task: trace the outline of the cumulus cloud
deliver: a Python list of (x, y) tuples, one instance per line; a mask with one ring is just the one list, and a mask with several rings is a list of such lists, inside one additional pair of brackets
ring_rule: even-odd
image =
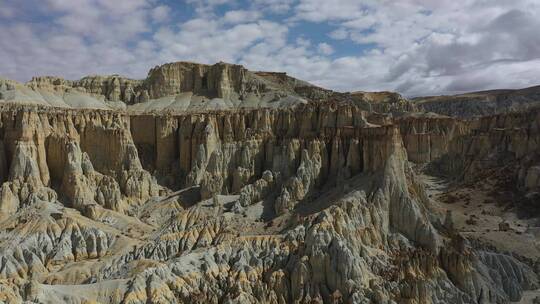
[(287, 27), (276, 23), (263, 20), (259, 21), (237, 24), (227, 24), (225, 18), (216, 20), (212, 19), (199, 18), (190, 20), (182, 24), (177, 28), (161, 28), (154, 37), (159, 49), (158, 57), (168, 61), (172, 61), (180, 59), (187, 59), (199, 62), (210, 63), (221, 61), (232, 62), (239, 62), (247, 50), (258, 44), (263, 44), (269, 49), (279, 48), (286, 43)]
[(291, 10), (292, 6), (295, 1), (296, 0), (253, 0), (252, 3), (255, 4), (255, 8), (267, 10), (273, 13), (277, 13), (282, 14), (287, 12)]
[[(188, 0), (185, 8), (194, 11), (190, 16), (174, 20), (173, 8), (156, 0), (41, 0), (22, 0), (0, 3), (0, 57), (10, 59), (0, 61), (0, 70), (3, 76), (25, 81), (35, 74), (52, 74), (73, 78), (94, 73), (119, 73), (138, 78), (144, 77), (149, 67), (169, 61), (188, 60), (207, 63), (226, 61), (244, 64), (250, 69), (286, 71), (294, 76), (340, 91), (367, 90), (397, 90), (409, 96), (426, 94), (453, 93), (482, 89), (524, 87), (533, 84), (540, 71), (540, 36), (535, 32), (540, 26), (540, 4), (535, 0), (464, 0), (459, 2), (451, 0), (335, 0), (253, 0), (248, 4), (235, 0)], [(315, 33), (310, 31), (312, 24), (322, 25), (329, 31)]]
[(186, 0), (186, 3), (190, 4), (196, 7), (196, 10), (199, 15), (212, 16), (213, 10), (217, 7), (236, 1), (234, 0)]
[(6, 6), (1, 6), (0, 4), (0, 17), (5, 18), (10, 18), (14, 16), (15, 12), (14, 8)]
[(364, 16), (364, 10), (365, 6), (364, 1), (344, 0), (331, 1), (321, 0), (301, 0), (295, 9), (296, 14), (294, 18), (317, 22), (333, 20), (350, 20)]
[(233, 10), (225, 13), (223, 17), (223, 21), (227, 23), (239, 23), (255, 21), (261, 17), (261, 13), (257, 11), (239, 10)]
[(171, 9), (166, 5), (160, 5), (152, 9), (151, 14), (153, 21), (159, 23), (168, 21)]
[(338, 40), (343, 40), (347, 38), (348, 38), (349, 34), (347, 30), (343, 28), (339, 28), (329, 33), (328, 36), (333, 39)]
[[(402, 1), (365, 1), (343, 0), (337, 1), (328, 10), (319, 8), (325, 5), (320, 0), (302, 0), (297, 7), (296, 18), (316, 22), (333, 22), (339, 27), (328, 35), (335, 40), (350, 39), (359, 45), (375, 45), (378, 51), (366, 54), (361, 58), (357, 56), (351, 64), (366, 64), (365, 58), (377, 65), (363, 66), (362, 71), (371, 75), (380, 75), (378, 87), (382, 89), (396, 89), (408, 95), (461, 92), (469, 90), (523, 86), (531, 84), (520, 77), (520, 81), (509, 80), (506, 74), (511, 72), (515, 73), (516, 68), (529, 66), (529, 70), (540, 71), (537, 61), (540, 45), (540, 37), (533, 32), (539, 25), (540, 8), (537, 1), (520, 0), (514, 1), (483, 1), (479, 0), (451, 1), (408, 0)], [(374, 87), (369, 80), (358, 84), (370, 88)], [(349, 87), (358, 81), (354, 80), (349, 82)], [(381, 76), (378, 70), (385, 70)]]
[(324, 55), (330, 55), (335, 52), (334, 51), (333, 47), (330, 44), (326, 43), (319, 43), (317, 48), (319, 53), (323, 54)]
[(86, 74), (123, 72), (121, 73), (142, 75), (147, 65), (140, 63), (148, 58), (137, 58), (135, 49), (130, 46), (150, 30), (149, 23), (153, 7), (151, 0), (118, 0), (113, 2), (104, 0), (75, 0), (71, 1), (53, 0), (22, 0), (16, 4), (8, 2), (3, 5), (15, 7), (17, 14), (8, 22), (2, 23), (0, 34), (0, 57), (10, 59), (1, 61), (0, 68), (3, 76), (25, 81), (35, 75), (52, 74), (76, 79)]

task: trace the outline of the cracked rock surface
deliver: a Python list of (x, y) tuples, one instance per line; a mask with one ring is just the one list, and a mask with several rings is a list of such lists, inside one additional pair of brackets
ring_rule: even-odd
[[(240, 66), (219, 63), (213, 66), (176, 62), (152, 69), (147, 79), (139, 81), (115, 76), (95, 76), (73, 81), (41, 76), (24, 85), (6, 81), (0, 82), (1, 97), (19, 101), (22, 95), (37, 101), (33, 104), (0, 103), (0, 303), (379, 303), (384, 304), (463, 303), (508, 303), (520, 300), (538, 289), (537, 211), (540, 188), (540, 108), (469, 119), (421, 113), (416, 105), (395, 93), (337, 93), (315, 87), (280, 73), (251, 72)], [(103, 102), (102, 109), (58, 105), (51, 108), (52, 94), (70, 95), (76, 92)], [(165, 99), (179, 101), (185, 94), (229, 105), (218, 107), (161, 107)], [(260, 102), (279, 94), (279, 105)], [(495, 200), (489, 209), (480, 205), (487, 200)]]

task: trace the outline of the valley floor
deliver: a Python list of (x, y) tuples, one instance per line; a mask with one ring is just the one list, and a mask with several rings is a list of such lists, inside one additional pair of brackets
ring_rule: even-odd
[[(492, 176), (476, 183), (465, 185), (454, 185), (446, 178), (430, 175), (427, 170), (419, 169), (418, 178), (424, 183), (427, 193), (438, 212), (442, 214), (451, 212), (455, 229), (472, 241), (480, 242), (487, 246), (494, 247), (499, 251), (508, 252), (515, 256), (531, 261), (537, 261), (540, 257), (540, 244), (536, 218), (528, 219), (514, 206), (512, 200), (507, 197), (509, 193), (505, 193), (506, 188), (502, 187), (497, 176)], [(521, 300), (513, 303), (525, 304), (532, 303), (540, 303), (540, 290), (525, 291)]]

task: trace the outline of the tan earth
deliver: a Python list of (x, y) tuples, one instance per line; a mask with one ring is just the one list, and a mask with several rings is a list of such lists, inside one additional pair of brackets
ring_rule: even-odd
[[(72, 81), (54, 77), (37, 77), (25, 84), (0, 80), (0, 303), (377, 303), (386, 304), (455, 303), (533, 303), (540, 294), (538, 277), (540, 250), (540, 104), (534, 105), (535, 89), (505, 94), (505, 100), (520, 96), (510, 107), (496, 103), (497, 111), (478, 114), (476, 101), (467, 106), (467, 95), (460, 96), (460, 107), (448, 107), (446, 98), (431, 98), (429, 111), (424, 101), (409, 100), (393, 92), (365, 92), (341, 93), (323, 89), (281, 73), (248, 71), (243, 66), (219, 63), (212, 66), (178, 61), (154, 68), (143, 81), (117, 76), (91, 76)], [(502, 92), (481, 92), (496, 101)]]

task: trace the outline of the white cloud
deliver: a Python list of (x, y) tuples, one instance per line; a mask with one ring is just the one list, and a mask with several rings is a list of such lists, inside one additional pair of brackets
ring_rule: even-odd
[(168, 21), (171, 9), (166, 5), (160, 5), (154, 8), (153, 8), (151, 12), (151, 16), (154, 22), (160, 23)]
[(326, 43), (319, 43), (317, 48), (319, 53), (320, 53), (324, 55), (330, 55), (334, 53), (334, 49), (333, 48), (330, 44)]
[(295, 1), (296, 0), (253, 0), (252, 2), (255, 6), (257, 8), (262, 10), (266, 10), (271, 12), (280, 14), (288, 12), (292, 7), (292, 6)]
[(288, 28), (273, 22), (261, 20), (261, 21), (238, 24), (227, 25), (225, 21), (221, 20), (211, 20), (203, 18), (197, 18), (181, 24), (179, 30), (176, 31), (170, 28), (164, 28), (157, 32), (154, 38), (157, 43), (160, 50), (160, 57), (164, 58), (168, 61), (182, 59), (187, 59), (207, 63), (211, 63), (220, 61), (233, 62), (238, 62), (246, 52), (250, 48), (257, 44), (264, 43), (268, 48), (272, 49), (284, 45)]
[(6, 5), (7, 4), (0, 4), (0, 17), (8, 19), (9, 18), (13, 17), (15, 14), (15, 9)]
[[(0, 70), (4, 76), (25, 81), (36, 75), (50, 74), (72, 78), (78, 78), (86, 74), (99, 74), (122, 73), (129, 75), (145, 75), (148, 67), (147, 58), (137, 57), (138, 51), (129, 45), (141, 39), (141, 35), (148, 32), (154, 0), (117, 0), (113, 2), (105, 0), (75, 0), (71, 1), (51, 0), (26, 0), (16, 4), (2, 4), (12, 6), (16, 13), (11, 22), (2, 25), (0, 33), (0, 57), (10, 59), (0, 62)], [(35, 11), (49, 17), (45, 21), (41, 15), (35, 22), (26, 22)]]
[(343, 28), (339, 28), (339, 29), (333, 31), (328, 34), (329, 37), (336, 40), (343, 40), (348, 38), (349, 36), (349, 34), (347, 30)]
[(303, 37), (298, 37), (296, 40), (296, 44), (299, 46), (306, 48), (307, 48), (311, 46), (311, 42), (310, 40)]
[(233, 10), (225, 13), (223, 17), (223, 21), (227, 23), (239, 23), (250, 22), (255, 21), (261, 18), (261, 13), (257, 11), (239, 10)]
[(186, 0), (186, 3), (190, 4), (196, 7), (196, 10), (199, 15), (204, 16), (213, 16), (213, 10), (217, 7), (230, 3), (232, 3), (236, 0)]
[(337, 0), (333, 1), (321, 0), (301, 0), (299, 4), (295, 8), (296, 14), (296, 18), (309, 21), (320, 22), (332, 20), (349, 20), (355, 18), (359, 18), (363, 15), (364, 1), (346, 0)]
[[(540, 36), (535, 32), (540, 26), (540, 3), (535, 0), (438, 0), (335, 0), (253, 0), (247, 7), (236, 0), (187, 0), (197, 13), (188, 20), (174, 20), (172, 8), (154, 0), (42, 0), (25, 0), (22, 6), (7, 1), (0, 3), (2, 30), (0, 34), (0, 58), (9, 58), (0, 62), (1, 75), (25, 81), (36, 74), (52, 74), (73, 78), (95, 73), (119, 73), (138, 78), (144, 77), (149, 67), (169, 61), (188, 60), (208, 63), (226, 61), (244, 64), (250, 69), (284, 71), (294, 76), (337, 90), (396, 90), (409, 95), (447, 93), (503, 87), (520, 87), (532, 85), (540, 72)], [(327, 24), (331, 31), (318, 33), (300, 32), (294, 26), (300, 24), (303, 30), (310, 22)], [(26, 21), (35, 10), (50, 18), (46, 20)], [(354, 48), (370, 46), (355, 55)], [(347, 46), (347, 55), (341, 52), (343, 44)], [(316, 39), (328, 36), (328, 41)]]
[[(370, 88), (399, 90), (410, 95), (460, 92), (470, 89), (482, 89), (511, 86), (524, 86), (531, 83), (519, 76), (519, 81), (508, 80), (505, 74), (527, 66), (534, 71), (540, 70), (537, 60), (540, 56), (540, 36), (534, 33), (539, 26), (540, 4), (533, 0), (504, 1), (500, 0), (487, 1), (481, 0), (450, 1), (408, 0), (400, 1), (340, 0), (332, 1), (332, 6), (321, 0), (301, 0), (296, 9), (296, 20), (305, 20), (315, 22), (329, 22), (338, 28), (328, 35), (335, 40), (349, 39), (361, 45), (374, 45), (379, 51), (343, 59), (353, 65), (362, 65), (362, 72), (372, 76), (360, 82), (361, 76), (353, 75), (353, 69), (343, 71), (351, 78), (343, 84), (335, 83), (336, 79), (325, 81), (335, 87), (353, 88), (357, 85)], [(371, 84), (374, 79), (378, 84)]]

